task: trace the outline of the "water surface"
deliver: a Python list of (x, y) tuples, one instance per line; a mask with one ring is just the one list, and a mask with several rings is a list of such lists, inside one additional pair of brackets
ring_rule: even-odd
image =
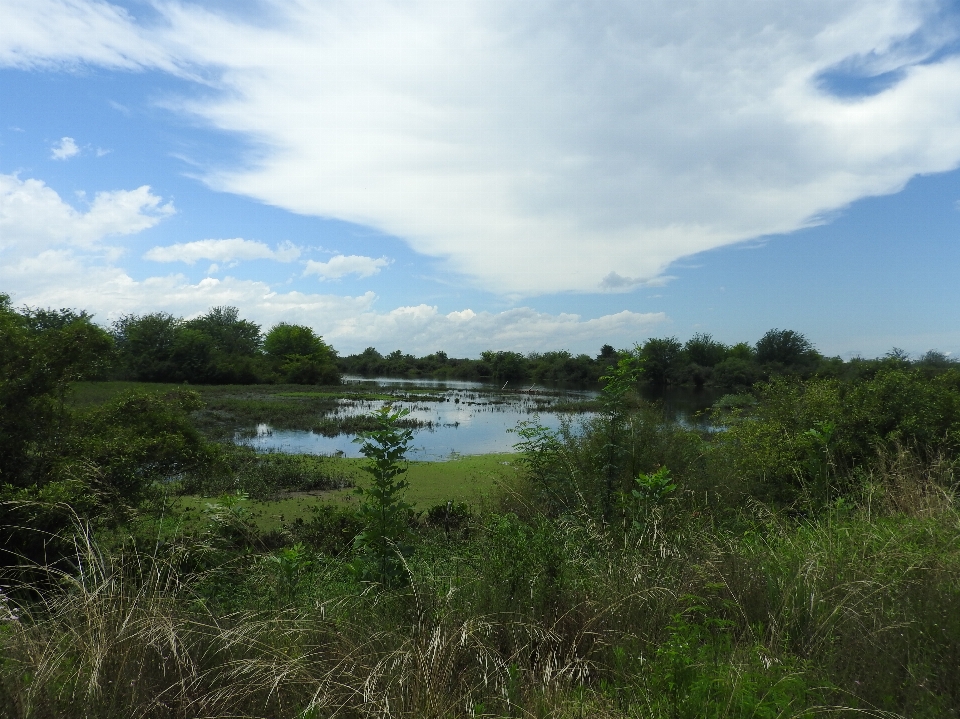
[[(508, 430), (515, 428), (520, 421), (538, 421), (542, 425), (555, 430), (564, 422), (577, 422), (591, 414), (550, 411), (551, 405), (594, 399), (598, 392), (587, 390), (557, 390), (523, 386), (521, 391), (504, 391), (501, 387), (477, 382), (450, 380), (377, 378), (372, 380), (347, 377), (344, 382), (374, 392), (379, 389), (399, 392), (405, 399), (391, 402), (396, 407), (410, 410), (410, 418), (426, 423), (426, 427), (415, 430), (409, 459), (421, 461), (441, 461), (464, 455), (511, 452), (519, 438)], [(239, 434), (237, 440), (258, 450), (360, 457), (359, 444), (354, 442), (355, 435), (326, 436), (312, 431), (275, 429), (266, 424), (259, 424), (252, 433)], [(335, 413), (341, 416), (367, 414), (383, 407), (385, 400), (343, 400)], [(416, 391), (431, 390), (422, 398), (417, 398)], [(412, 390), (410, 394), (403, 395), (404, 389)]]
[[(565, 422), (575, 425), (594, 415), (588, 412), (575, 413), (551, 411), (554, 405), (596, 399), (597, 390), (569, 390), (544, 388), (523, 384), (511, 390), (487, 383), (453, 380), (345, 377), (345, 383), (372, 393), (382, 390), (398, 393), (404, 399), (392, 401), (395, 407), (409, 409), (411, 418), (427, 423), (426, 427), (415, 430), (409, 459), (421, 461), (441, 461), (464, 455), (511, 452), (520, 438), (510, 431), (520, 422), (537, 420), (543, 426), (556, 430)], [(238, 435), (237, 440), (258, 450), (356, 457), (362, 456), (352, 434), (328, 437), (313, 431), (276, 429), (267, 424), (260, 424), (249, 431)], [(705, 411), (717, 398), (716, 393), (672, 388), (667, 390), (647, 392), (647, 398), (661, 402), (667, 419), (691, 427), (708, 431), (712, 429)], [(384, 400), (341, 400), (334, 414), (341, 416), (365, 414), (378, 410), (385, 404)]]

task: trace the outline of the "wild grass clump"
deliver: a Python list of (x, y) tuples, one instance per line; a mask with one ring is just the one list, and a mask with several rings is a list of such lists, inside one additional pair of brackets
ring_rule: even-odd
[(368, 488), (365, 511), (328, 506), (299, 521), (262, 532), (247, 513), (244, 493), (261, 481), (264, 491), (316, 481), (336, 460), (237, 454), (231, 472), (201, 480), (226, 493), (208, 502), (192, 523), (178, 521), (174, 502), (143, 503), (121, 518), (45, 526), (46, 538), (58, 537), (59, 560), (46, 563), (36, 552), (0, 577), (0, 716), (29, 717), (584, 717), (716, 718), (847, 716), (934, 718), (960, 716), (960, 516), (955, 501), (959, 417), (944, 379), (926, 394), (929, 404), (901, 401), (919, 379), (879, 373), (854, 389), (816, 380), (775, 392), (772, 384), (726, 411), (726, 431), (705, 434), (666, 422), (658, 407), (638, 401), (629, 388), (604, 398), (598, 418), (553, 432), (532, 421), (518, 426), (521, 474), (485, 507), (462, 507), (450, 502), (419, 514), (403, 502), (400, 474), (408, 432), (388, 410), (377, 420), (384, 442), (368, 453), (383, 493), (379, 505)]
[(353, 477), (344, 467), (329, 457), (299, 454), (295, 455), (276, 452), (257, 452), (248, 447), (235, 445), (217, 445), (217, 460), (206, 472), (185, 474), (172, 489), (182, 493), (218, 496), (228, 493), (242, 492), (253, 499), (268, 499), (284, 492), (297, 492), (340, 489), (353, 486)]

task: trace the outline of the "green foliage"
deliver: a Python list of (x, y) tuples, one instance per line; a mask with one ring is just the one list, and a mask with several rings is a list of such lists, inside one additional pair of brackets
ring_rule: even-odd
[(280, 492), (340, 489), (354, 485), (352, 479), (341, 471), (335, 461), (328, 457), (309, 455), (298, 455), (275, 452), (259, 453), (248, 447), (228, 444), (211, 447), (211, 460), (200, 472), (194, 471), (185, 474), (179, 482), (177, 488), (181, 493), (189, 494), (216, 495), (234, 491), (241, 491), (258, 500), (264, 500), (276, 497)]
[(303, 580), (308, 573), (313, 561), (307, 548), (302, 543), (297, 543), (292, 546), (283, 548), (264, 558), (268, 567), (273, 570), (278, 593), (283, 601), (288, 603), (293, 601)]
[(393, 410), (392, 406), (386, 405), (373, 414), (379, 424), (378, 429), (363, 434), (355, 440), (360, 444), (360, 451), (370, 462), (364, 469), (372, 476), (368, 487), (357, 487), (357, 492), (362, 498), (359, 514), (365, 526), (364, 530), (356, 539), (356, 547), (362, 554), (354, 564), (360, 577), (387, 585), (399, 584), (404, 580), (403, 554), (409, 551), (406, 541), (409, 533), (409, 517), (413, 506), (403, 499), (403, 494), (409, 483), (400, 477), (407, 471), (406, 456), (413, 434), (411, 430), (400, 428), (399, 423), (410, 410)]
[(666, 467), (661, 467), (655, 472), (647, 474), (641, 473), (635, 479), (635, 488), (631, 490), (632, 495), (641, 507), (641, 513), (646, 514), (650, 511), (661, 506), (674, 491), (678, 488), (670, 476), (670, 470)]
[(261, 333), (259, 325), (239, 317), (239, 310), (235, 307), (220, 306), (211, 308), (206, 314), (184, 323), (186, 327), (200, 332), (210, 339), (214, 351), (223, 355), (233, 355), (247, 357), (254, 357), (259, 353), (262, 342)]
[(0, 294), (0, 483), (21, 487), (36, 482), (50, 470), (60, 450), (66, 423), (64, 398), (71, 382), (99, 375), (110, 358), (112, 343), (104, 331), (92, 324), (89, 316), (67, 310), (18, 312), (11, 307), (8, 296)]
[(559, 526), (540, 517), (526, 522), (510, 512), (489, 518), (481, 534), (475, 560), (478, 564), (478, 609), (483, 612), (515, 612), (527, 618), (550, 620), (561, 615), (569, 598), (565, 595), (569, 587), (568, 544)]
[(602, 423), (605, 439), (602, 450), (603, 456), (603, 466), (602, 471), (604, 478), (603, 513), (604, 519), (609, 521), (613, 512), (614, 499), (626, 449), (624, 438), (625, 421), (628, 408), (627, 397), (635, 389), (637, 381), (645, 367), (645, 359), (631, 355), (621, 356), (616, 365), (600, 380), (604, 383), (600, 398)]
[(518, 422), (517, 426), (506, 431), (516, 434), (521, 440), (513, 444), (513, 449), (520, 453), (517, 463), (532, 483), (538, 503), (554, 516), (577, 503), (576, 489), (570, 479), (569, 473), (563, 465), (561, 453), (563, 443), (558, 433), (540, 424), (539, 416), (535, 415), (533, 419)]
[(809, 500), (820, 506), (836, 494), (850, 491), (856, 488), (831, 485), (832, 477), (846, 474), (870, 461), (882, 447), (904, 445), (930, 457), (955, 454), (960, 446), (960, 374), (951, 371), (928, 380), (919, 369), (881, 369), (869, 378), (846, 384), (834, 379), (789, 380), (781, 377), (757, 387), (757, 404), (727, 416), (728, 429), (717, 437), (718, 452), (726, 455), (766, 498), (785, 502), (806, 493)]
[(668, 384), (681, 362), (683, 346), (675, 337), (663, 338), (665, 339), (653, 338), (649, 339), (645, 342), (640, 350), (640, 356), (643, 362), (645, 376), (652, 384), (660, 386)]
[(773, 659), (762, 646), (748, 647), (737, 650), (731, 633), (733, 622), (706, 616), (695, 622), (682, 613), (676, 613), (666, 629), (666, 638), (656, 650), (652, 664), (647, 670), (648, 679), (663, 713), (673, 719), (774, 719), (785, 716), (794, 716), (808, 705), (810, 691), (806, 677), (793, 666)]
[(498, 383), (504, 383), (523, 379), (527, 374), (523, 355), (519, 353), (502, 351), (497, 352), (485, 351), (481, 353), (481, 361), (486, 365), (485, 369), (489, 374), (490, 379)]
[(803, 334), (790, 330), (771, 329), (756, 344), (756, 359), (759, 364), (778, 363), (788, 367), (800, 364), (815, 357), (815, 351), (812, 345)]
[[(184, 378), (178, 375), (174, 356), (182, 320), (165, 313), (153, 313), (145, 315), (125, 315), (113, 323), (111, 331), (117, 346), (120, 365), (129, 377), (143, 381), (179, 381)], [(180, 347), (181, 354), (186, 348)]]
[(263, 342), (265, 352), (272, 357), (280, 359), (293, 355), (308, 357), (316, 356), (320, 357), (329, 354), (329, 348), (309, 327), (284, 323), (279, 323), (270, 330)]
[(264, 352), (272, 359), (277, 370), (286, 382), (297, 384), (340, 384), (340, 375), (335, 363), (335, 353), (310, 327), (281, 323), (272, 328), (266, 336), (263, 343)]
[(398, 350), (385, 356), (370, 346), (360, 354), (338, 358), (338, 365), (342, 371), (367, 377), (383, 376), (396, 377), (476, 380), (495, 382), (501, 385), (508, 382), (511, 387), (523, 382), (551, 385), (555, 384), (584, 386), (597, 383), (608, 365), (615, 363), (618, 353), (609, 344), (596, 359), (584, 354), (574, 356), (568, 351), (535, 352), (525, 355), (506, 351), (484, 351), (478, 359), (452, 358), (442, 351), (422, 357), (405, 354)]
[(318, 504), (311, 508), (311, 516), (308, 521), (298, 517), (288, 529), (297, 541), (329, 556), (341, 556), (352, 550), (358, 537), (364, 529), (364, 521), (354, 509), (328, 504)]
[(696, 333), (684, 344), (684, 351), (689, 361), (703, 367), (713, 367), (723, 361), (727, 355), (727, 347), (723, 344), (714, 340), (710, 334), (704, 333)]
[(188, 413), (201, 407), (200, 397), (194, 392), (184, 390), (164, 396), (143, 392), (126, 393), (103, 405), (83, 412), (77, 419), (77, 429), (71, 440), (70, 453), (63, 461), (68, 468), (78, 461), (87, 467), (97, 488), (118, 505), (136, 507), (153, 483), (170, 481), (191, 472), (203, 471), (214, 462), (214, 452), (190, 422)]
[(737, 357), (729, 357), (714, 366), (711, 376), (713, 386), (728, 391), (735, 392), (749, 390), (760, 378), (760, 371), (756, 364), (750, 360)]
[(127, 315), (114, 322), (112, 332), (118, 346), (118, 369), (121, 376), (141, 381), (162, 382), (179, 382), (223, 384), (228, 383), (247, 384), (274, 380), (262, 356), (260, 326), (240, 318), (236, 307), (213, 307), (205, 315), (186, 321), (165, 313), (153, 313), (145, 315)]

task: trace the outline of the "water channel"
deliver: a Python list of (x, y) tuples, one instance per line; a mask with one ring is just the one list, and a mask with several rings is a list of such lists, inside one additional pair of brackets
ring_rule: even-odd
[[(396, 407), (410, 410), (410, 418), (425, 423), (425, 427), (415, 430), (410, 459), (420, 461), (445, 461), (463, 455), (511, 452), (519, 437), (507, 430), (514, 429), (519, 421), (530, 421), (537, 417), (540, 424), (554, 430), (569, 422), (575, 430), (580, 422), (593, 416), (590, 412), (554, 411), (553, 407), (596, 399), (598, 391), (526, 387), (511, 391), (486, 383), (452, 380), (443, 380), (346, 377), (345, 382), (353, 389), (369, 392), (399, 392), (405, 399), (393, 402)], [(333, 437), (310, 431), (275, 429), (265, 423), (238, 435), (236, 440), (259, 451), (267, 451), (359, 457), (359, 445), (354, 442), (355, 435), (343, 434)], [(708, 429), (708, 423), (700, 413), (717, 398), (687, 391), (650, 398), (662, 400), (667, 419)], [(384, 400), (343, 400), (335, 412), (340, 416), (365, 414), (383, 407)]]

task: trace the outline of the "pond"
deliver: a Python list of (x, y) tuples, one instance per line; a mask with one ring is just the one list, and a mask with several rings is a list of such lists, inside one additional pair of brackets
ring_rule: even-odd
[[(394, 406), (410, 410), (410, 418), (425, 424), (415, 431), (409, 458), (418, 461), (442, 461), (465, 455), (511, 452), (520, 438), (507, 430), (514, 429), (519, 421), (530, 421), (537, 417), (541, 425), (556, 430), (565, 422), (576, 424), (593, 416), (592, 412), (572, 411), (576, 404), (596, 399), (599, 391), (554, 389), (525, 386), (510, 390), (481, 382), (384, 378), (367, 379), (348, 377), (344, 379), (350, 388), (369, 392), (381, 391), (396, 392), (402, 399), (393, 401)], [(354, 433), (329, 436), (313, 431), (276, 429), (267, 424), (260, 424), (250, 430), (237, 435), (236, 440), (257, 450), (353, 457), (361, 457)], [(667, 419), (709, 430), (708, 423), (698, 413), (713, 402), (715, 398), (674, 391), (649, 398), (662, 400)], [(381, 408), (387, 401), (382, 399), (367, 399), (359, 401), (343, 399), (333, 415), (340, 418), (366, 414)]]

